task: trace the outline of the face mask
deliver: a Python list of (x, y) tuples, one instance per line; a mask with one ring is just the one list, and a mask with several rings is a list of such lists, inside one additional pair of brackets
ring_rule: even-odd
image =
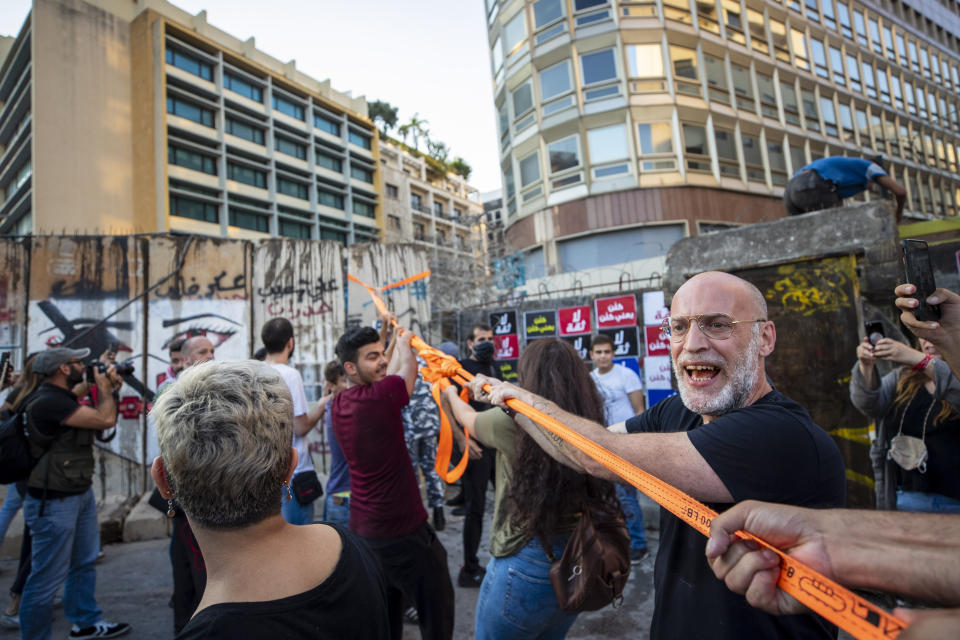
[(493, 360), (494, 350), (495, 350), (493, 342), (488, 341), (486, 342), (481, 342), (477, 343), (473, 346), (474, 356), (479, 362), (488, 363)]

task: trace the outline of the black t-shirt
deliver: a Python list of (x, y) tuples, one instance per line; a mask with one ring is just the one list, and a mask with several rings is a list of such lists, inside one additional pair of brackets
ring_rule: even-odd
[[(935, 398), (922, 386), (908, 405), (897, 407), (892, 424), (899, 425), (903, 417), (903, 434), (923, 439), (928, 452), (925, 473), (918, 470), (907, 471), (896, 465), (898, 487), (906, 491), (914, 491), (926, 493), (936, 493), (960, 500), (960, 415), (954, 410), (940, 424), (933, 424), (942, 407), (940, 400), (931, 408)], [(898, 431), (896, 426), (887, 433), (887, 447)]]
[(175, 640), (294, 638), (305, 640), (323, 639), (338, 640), (345, 638), (390, 638), (390, 629), (387, 606), (386, 583), (378, 560), (364, 541), (340, 526), (329, 523), (339, 533), (342, 543), (340, 558), (332, 573), (319, 586), (300, 594), (266, 602), (243, 602), (215, 604), (197, 613), (177, 636)]
[(71, 428), (62, 424), (80, 407), (77, 397), (68, 390), (46, 382), (41, 384), (30, 398), (28, 404), (32, 423), (41, 434), (46, 436), (55, 437)]
[[(678, 394), (658, 403), (648, 411), (626, 421), (627, 432), (688, 432), (690, 440), (725, 485), (735, 502), (752, 499), (811, 507), (844, 507), (845, 498), (845, 469), (838, 447), (800, 405), (774, 390), (752, 405), (728, 413), (705, 425), (701, 416), (687, 409)], [(738, 639), (747, 638), (835, 638), (837, 629), (815, 614), (773, 616), (751, 607), (743, 596), (733, 593), (713, 574), (705, 558), (705, 537), (666, 510), (661, 509), (660, 544), (655, 566), (655, 607), (651, 629), (652, 640), (701, 637)], [(731, 504), (709, 504), (719, 513)]]

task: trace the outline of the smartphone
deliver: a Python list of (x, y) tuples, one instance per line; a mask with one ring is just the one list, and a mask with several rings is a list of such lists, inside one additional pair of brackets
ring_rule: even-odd
[(885, 335), (883, 325), (881, 321), (865, 322), (865, 333), (871, 344), (875, 346), (879, 340), (886, 336)]
[(918, 300), (919, 304), (913, 311), (916, 318), (921, 321), (939, 321), (941, 316), (939, 306), (926, 304), (926, 298), (931, 295), (936, 288), (928, 247), (925, 241), (913, 239), (904, 239), (902, 243), (906, 282), (915, 285), (916, 291), (912, 297)]

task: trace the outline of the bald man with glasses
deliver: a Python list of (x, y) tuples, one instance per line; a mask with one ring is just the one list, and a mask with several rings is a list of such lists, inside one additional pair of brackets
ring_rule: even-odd
[[(560, 410), (555, 404), (508, 383), (482, 378), (470, 386), (476, 398), (502, 406), (513, 396), (543, 411), (627, 460), (721, 512), (746, 498), (805, 506), (840, 507), (845, 500), (845, 471), (840, 452), (830, 436), (814, 423), (805, 409), (774, 389), (766, 377), (764, 362), (774, 349), (777, 330), (767, 318), (766, 302), (757, 287), (731, 274), (708, 272), (690, 278), (673, 296), (670, 316), (661, 327), (670, 344), (672, 362), (680, 393), (609, 429)], [(706, 538), (669, 512), (661, 509), (660, 540), (654, 575), (656, 598), (650, 636), (653, 640), (676, 638), (836, 638), (837, 629), (812, 613), (779, 618), (751, 608), (743, 596), (731, 592), (714, 576), (704, 556)], [(516, 421), (556, 460), (600, 477), (619, 479), (604, 467), (540, 428), (519, 414)], [(493, 385), (490, 394), (481, 391), (483, 382)]]

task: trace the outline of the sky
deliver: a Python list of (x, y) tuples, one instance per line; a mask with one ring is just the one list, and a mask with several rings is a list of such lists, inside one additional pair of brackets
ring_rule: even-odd
[[(452, 157), (461, 156), (474, 168), (469, 182), (482, 192), (500, 188), (498, 145), (483, 0), (414, 0), (408, 3), (391, 0), (173, 0), (173, 4), (193, 14), (206, 9), (208, 23), (242, 40), (254, 36), (257, 48), (282, 61), (296, 60), (297, 69), (319, 80), (330, 79), (334, 90), (365, 96), (370, 101), (381, 99), (399, 108), (399, 123), (407, 122), (415, 113), (426, 122), (431, 138), (448, 144)], [(31, 0), (0, 0), (0, 35), (16, 35), (29, 11)]]

